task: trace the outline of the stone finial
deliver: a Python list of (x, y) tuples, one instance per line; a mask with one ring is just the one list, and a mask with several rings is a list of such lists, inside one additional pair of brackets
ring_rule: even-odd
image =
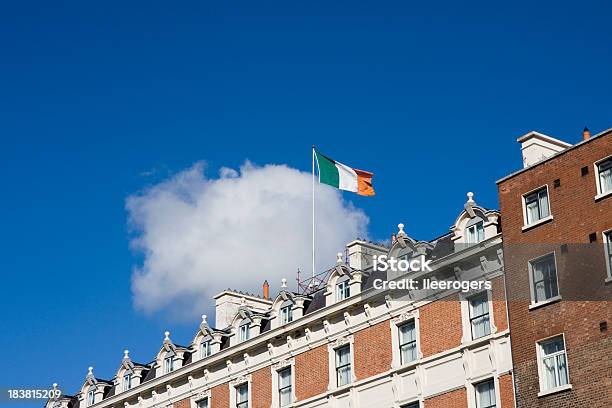
[(129, 350), (125, 349), (127, 350), (124, 350), (124, 355), (123, 359), (129, 359)]
[(474, 193), (472, 192), (467, 192), (467, 199), (468, 197), (467, 203), (472, 204), (472, 205), (476, 203), (475, 202), (473, 198), (474, 197)]
[(170, 341), (170, 333), (169, 331), (165, 331), (164, 333), (165, 339), (164, 337), (164, 341)]
[(343, 262), (343, 254), (340, 252), (338, 252), (337, 255), (337, 262), (338, 264), (342, 264)]
[(399, 232), (398, 230), (397, 236), (406, 236), (406, 233), (404, 231), (404, 225), (403, 223), (399, 223), (398, 226)]
[(245, 297), (241, 297), (240, 301), (240, 305), (242, 306), (246, 306), (246, 299)]
[(52, 383), (53, 389), (57, 389), (58, 384), (57, 383), (53, 383), (53, 385)]
[(202, 324), (207, 324), (207, 316), (206, 314), (202, 314), (201, 316), (202, 320)]
[(93, 368), (94, 367), (90, 366), (88, 368), (88, 373), (87, 375), (89, 376), (93, 376)]
[(282, 278), (281, 280), (282, 284), (281, 285), (281, 289), (286, 289), (287, 287), (287, 280), (286, 278)]

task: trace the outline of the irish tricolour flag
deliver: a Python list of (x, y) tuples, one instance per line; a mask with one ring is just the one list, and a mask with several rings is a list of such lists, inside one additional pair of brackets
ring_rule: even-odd
[(319, 182), (325, 184), (344, 190), (354, 192), (360, 195), (371, 196), (375, 194), (372, 184), (372, 179), (373, 173), (361, 170), (355, 169), (333, 160), (315, 151), (319, 174)]

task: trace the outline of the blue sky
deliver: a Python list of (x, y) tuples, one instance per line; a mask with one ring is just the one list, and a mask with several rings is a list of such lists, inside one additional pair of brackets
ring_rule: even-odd
[(0, 248), (1, 294), (0, 340), (9, 369), (0, 370), (0, 387), (45, 386), (57, 380), (67, 393), (76, 392), (91, 364), (99, 377), (112, 377), (127, 346), (136, 361), (150, 362), (160, 346), (164, 329), (170, 328), (177, 343), (189, 343), (198, 321), (176, 323), (162, 312), (148, 316), (134, 309), (130, 284), (132, 269), (142, 261), (129, 247), (126, 198), (202, 160), (213, 172), (223, 166), (237, 168), (247, 159), (259, 165), (279, 163), (309, 172), (311, 143), (332, 158), (375, 173), (376, 198), (344, 195), (370, 217), (369, 237), (387, 238), (401, 220), (410, 235), (425, 240), (446, 233), (471, 189), (480, 205), (497, 208), (495, 180), (522, 166), (516, 138), (532, 128), (575, 144), (585, 123), (595, 133), (612, 126), (610, 5), (605, 2), (500, 4), (490, 3), (409, 4), (401, 1), (215, 2), (21, 2), (4, 3), (0, 18), (0, 175), (2, 183)]

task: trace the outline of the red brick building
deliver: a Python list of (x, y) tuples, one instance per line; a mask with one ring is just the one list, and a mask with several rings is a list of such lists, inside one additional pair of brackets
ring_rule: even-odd
[(612, 241), (612, 129), (591, 137), (586, 127), (582, 142), (572, 145), (536, 132), (531, 132), (518, 139), (522, 147), (525, 168), (498, 181), (499, 198), (503, 229), (504, 263), (508, 294), (509, 314), (517, 404), (519, 408), (544, 407), (612, 407), (612, 338), (608, 326), (612, 320), (612, 275), (611, 271)]

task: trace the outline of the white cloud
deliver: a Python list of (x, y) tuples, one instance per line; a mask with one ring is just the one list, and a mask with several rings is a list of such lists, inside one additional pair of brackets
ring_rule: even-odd
[[(132, 280), (135, 307), (146, 312), (169, 311), (188, 318), (210, 310), (214, 303), (212, 296), (228, 287), (259, 293), (264, 278), (270, 282), (274, 294), (284, 276), (292, 284), (298, 267), (308, 275), (311, 269), (311, 175), (283, 165), (269, 165), (258, 167), (246, 162), (238, 171), (225, 167), (220, 170), (218, 178), (208, 178), (204, 172), (204, 165), (199, 163), (144, 191), (128, 197), (126, 206), (133, 235), (131, 246), (143, 255), (142, 264), (134, 269)], [(339, 191), (330, 187), (316, 185), (317, 231), (317, 269), (321, 271), (334, 265), (336, 253), (343, 250), (346, 243), (355, 238), (366, 236), (368, 217), (343, 199)]]

